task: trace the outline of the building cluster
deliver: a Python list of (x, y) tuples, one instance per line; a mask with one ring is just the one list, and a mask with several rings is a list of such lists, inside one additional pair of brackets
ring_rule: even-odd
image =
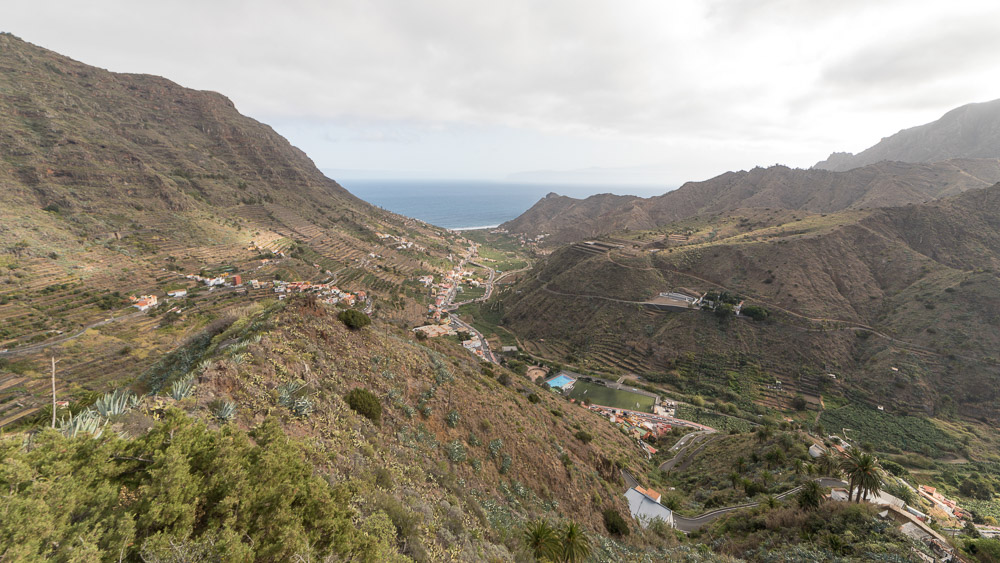
[(238, 274), (230, 276), (228, 273), (223, 273), (216, 276), (202, 276), (198, 274), (189, 274), (184, 277), (187, 279), (192, 280), (210, 287), (221, 287), (225, 286), (238, 287), (242, 285), (242, 277)]
[(472, 335), (470, 339), (462, 341), (462, 344), (465, 348), (476, 356), (481, 359), (486, 359), (485, 351), (483, 343), (479, 335)]
[(435, 283), (433, 276), (423, 276), (417, 279), (431, 289), (435, 300), (428, 308), (428, 316), (435, 321), (441, 321), (442, 314), (456, 292), (460, 290), (460, 286), (464, 283), (474, 287), (479, 287), (483, 282), (475, 276), (473, 271), (465, 269), (461, 266), (456, 266), (441, 275), (439, 282)]
[(923, 485), (919, 485), (917, 490), (921, 497), (927, 501), (933, 506), (940, 509), (949, 515), (960, 520), (971, 520), (971, 515), (959, 506), (955, 501), (944, 496), (937, 491), (935, 487)]
[(627, 435), (641, 442), (642, 448), (650, 455), (655, 454), (657, 450), (645, 442), (654, 440), (663, 436), (672, 430), (673, 425), (660, 417), (644, 413), (595, 405), (589, 405), (587, 408), (605, 417)]
[(397, 250), (414, 250), (423, 252), (427, 248), (408, 240), (404, 237), (384, 233), (376, 231), (374, 235), (389, 246), (393, 246)]
[(133, 306), (143, 312), (155, 307), (158, 305), (158, 299), (156, 295), (142, 295), (138, 297), (132, 296), (129, 298)]
[[(550, 236), (549, 233), (545, 233), (532, 237), (531, 237), (522, 233), (514, 235), (518, 240), (522, 247), (536, 246), (545, 240), (544, 239)], [(508, 235), (512, 234), (506, 229), (499, 228), (489, 231), (493, 234), (503, 234)]]
[(443, 336), (453, 336), (458, 334), (450, 324), (450, 319), (446, 319), (444, 323), (440, 324), (433, 324), (417, 327), (412, 330), (416, 333), (422, 333), (429, 338), (433, 338)]
[(368, 302), (367, 292), (363, 291), (350, 292), (342, 290), (331, 283), (291, 282), (276, 280), (272, 282), (257, 282), (256, 287), (262, 287), (271, 286), (274, 292), (279, 294), (279, 300), (289, 293), (313, 293), (318, 295), (323, 303), (332, 305), (342, 303), (352, 307), (359, 303)]

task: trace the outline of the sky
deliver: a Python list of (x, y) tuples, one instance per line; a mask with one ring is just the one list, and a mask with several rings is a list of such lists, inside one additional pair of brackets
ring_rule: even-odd
[(0, 29), (80, 61), (119, 72), (139, 72), (164, 76), (187, 87), (220, 92), (232, 99), (241, 112), (272, 126), (335, 178), (467, 179), (650, 184), (673, 186), (735, 170), (778, 164), (807, 168), (834, 151), (857, 152), (902, 129), (928, 122), (961, 105), (1000, 97), (1000, 1), (857, 0), (503, 0), (347, 0), (305, 1), (213, 0), (153, 2), (111, 0), (3, 2)]

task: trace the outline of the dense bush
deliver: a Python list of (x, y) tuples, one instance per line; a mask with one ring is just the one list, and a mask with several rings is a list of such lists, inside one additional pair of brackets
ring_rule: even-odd
[(366, 389), (360, 388), (355, 388), (343, 397), (345, 401), (351, 409), (364, 416), (376, 424), (380, 423), (382, 408), (378, 398), (371, 392)]
[(338, 319), (346, 325), (350, 330), (357, 330), (362, 328), (371, 324), (371, 320), (369, 316), (363, 312), (352, 309), (342, 311), (338, 315)]
[(34, 436), (29, 449), (20, 438), (0, 440), (0, 455), (13, 471), (0, 471), (0, 487), (5, 493), (0, 508), (0, 544), (5, 561), (57, 560), (179, 560), (177, 553), (197, 553), (203, 560), (266, 560), (271, 561), (378, 558), (355, 532), (356, 513), (348, 507), (350, 494), (345, 487), (333, 487), (316, 472), (300, 445), (288, 439), (275, 420), (269, 419), (249, 433), (231, 427), (214, 431), (175, 410), (168, 411), (163, 421), (135, 440), (122, 439), (110, 431), (100, 440), (69, 440), (48, 429)]
[(591, 442), (594, 436), (585, 431), (581, 430), (575, 433), (575, 437), (585, 443)]
[(603, 518), (605, 527), (610, 534), (620, 536), (625, 536), (629, 535), (630, 531), (628, 524), (620, 514), (618, 511), (609, 508), (603, 511)]
[(761, 321), (766, 320), (769, 316), (769, 312), (766, 308), (755, 305), (746, 305), (741, 310), (741, 314), (756, 321)]

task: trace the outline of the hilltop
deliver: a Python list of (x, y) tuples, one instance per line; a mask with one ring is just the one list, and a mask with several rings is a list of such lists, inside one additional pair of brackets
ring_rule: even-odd
[(1000, 158), (988, 159), (959, 159), (932, 164), (912, 164), (897, 162), (881, 162), (844, 172), (794, 169), (778, 166), (726, 173), (706, 181), (686, 183), (678, 189), (659, 196), (648, 198), (602, 195), (581, 200), (551, 195), (541, 200), (519, 217), (502, 225), (508, 231), (533, 237), (548, 233), (548, 243), (568, 243), (622, 230), (647, 230), (659, 228), (684, 219), (747, 208), (763, 208), (797, 210), (813, 213), (831, 213), (845, 210), (896, 206), (927, 201), (956, 194), (969, 189), (987, 187), (1000, 179)]
[(857, 154), (840, 152), (831, 154), (827, 159), (816, 164), (813, 168), (837, 171), (844, 171), (883, 161), (897, 161), (913, 163), (930, 163), (953, 159), (992, 159), (1000, 155), (1000, 99), (988, 102), (968, 104), (950, 111), (936, 121), (904, 130), (883, 139), (875, 145)]

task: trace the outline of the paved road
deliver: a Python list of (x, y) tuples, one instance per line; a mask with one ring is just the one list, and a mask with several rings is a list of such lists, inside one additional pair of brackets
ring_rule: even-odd
[[(674, 514), (674, 523), (676, 528), (685, 533), (690, 533), (698, 530), (703, 526), (711, 522), (728, 513), (747, 508), (751, 508), (761, 504), (758, 502), (754, 502), (718, 509), (706, 513), (696, 517), (685, 517)], [(847, 483), (839, 479), (823, 478), (818, 478), (817, 481), (824, 487), (846, 487)], [(780, 500), (790, 497), (801, 490), (801, 486), (799, 486), (775, 496)]]
[(676, 466), (688, 453), (694, 447), (702, 440), (715, 431), (697, 431), (684, 435), (669, 451), (676, 452), (676, 455), (671, 459), (658, 466), (660, 470), (668, 472)]
[(481, 341), (485, 359), (490, 362), (495, 364), (499, 364), (499, 362), (496, 358), (495, 354), (491, 350), (487, 341), (482, 334), (469, 324), (462, 321), (455, 315), (451, 315), (452, 323), (458, 327), (478, 337)]
[(634, 488), (639, 486), (639, 482), (631, 474), (631, 473), (624, 469), (622, 469), (621, 474), (626, 484), (626, 491), (629, 489)]

